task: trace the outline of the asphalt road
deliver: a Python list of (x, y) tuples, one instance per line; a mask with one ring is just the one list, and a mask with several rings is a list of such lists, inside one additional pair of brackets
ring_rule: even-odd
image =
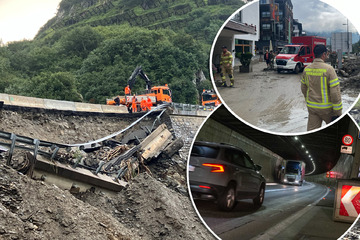
[(302, 186), (296, 186), (276, 184), (267, 185), (265, 195), (264, 205), (258, 209), (254, 207), (251, 200), (246, 200), (239, 202), (233, 211), (229, 212), (223, 212), (217, 209), (216, 203), (208, 201), (195, 201), (196, 206), (201, 216), (210, 229), (218, 236), (222, 239), (258, 239), (263, 234), (273, 230), (271, 234), (275, 236), (285, 228), (293, 223), (294, 219), (299, 218), (306, 212), (309, 205), (313, 205), (325, 196), (329, 191), (327, 187), (317, 184), (307, 182)]
[[(249, 73), (239, 73), (238, 67), (234, 69), (234, 75), (235, 83), (233, 88), (227, 87), (216, 87), (224, 103), (239, 117), (254, 127), (274, 133), (301, 133), (306, 132), (308, 114), (304, 97), (301, 92), (300, 83), (301, 73), (297, 74), (290, 72), (263, 71), (266, 67), (266, 63), (262, 62), (254, 62), (253, 68), (253, 72)], [(358, 96), (358, 92), (354, 93), (352, 89), (347, 89), (342, 92), (343, 114), (350, 108)], [(222, 81), (218, 73), (214, 77), (216, 82)], [(229, 83), (228, 75), (226, 76)]]

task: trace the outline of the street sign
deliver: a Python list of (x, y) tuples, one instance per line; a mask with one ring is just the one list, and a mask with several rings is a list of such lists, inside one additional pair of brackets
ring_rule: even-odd
[(347, 154), (352, 154), (352, 146), (341, 145), (341, 151), (339, 152)]
[(342, 185), (341, 201), (339, 214), (343, 216), (351, 216), (356, 218), (360, 212), (360, 202), (359, 204), (360, 196), (360, 186)]
[(353, 137), (350, 135), (344, 135), (342, 139), (343, 144), (349, 146), (353, 143)]
[(336, 192), (334, 210), (334, 221), (353, 222), (357, 218), (360, 213), (360, 181), (348, 180), (338, 180), (337, 188)]

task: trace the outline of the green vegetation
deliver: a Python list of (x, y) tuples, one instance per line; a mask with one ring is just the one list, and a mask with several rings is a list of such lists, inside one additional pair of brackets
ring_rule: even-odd
[(240, 61), (243, 66), (249, 66), (251, 62), (252, 57), (253, 57), (252, 53), (248, 52), (246, 53), (242, 53), (238, 52), (240, 53), (236, 53), (236, 57), (239, 58)]
[[(225, 20), (233, 13), (234, 9), (240, 8), (243, 4), (241, 0), (214, 0), (210, 1), (196, 0), (120, 0), (106, 1), (92, 0), (88, 1), (78, 0), (64, 0), (60, 3), (57, 16), (46, 23), (39, 31), (35, 39), (31, 41), (27, 40), (9, 43), (5, 46), (0, 47), (0, 92), (29, 96), (74, 101), (81, 101), (99, 103), (105, 103), (105, 99), (122, 94), (128, 78), (137, 65), (142, 65), (143, 69), (155, 85), (169, 84), (173, 92), (173, 101), (193, 104), (198, 103), (198, 94), (202, 89), (211, 87), (210, 81), (193, 83), (197, 72), (202, 71), (209, 80), (208, 60), (211, 44), (218, 30)], [(138, 80), (135, 86), (135, 91), (141, 92), (145, 85), (142, 80)]]

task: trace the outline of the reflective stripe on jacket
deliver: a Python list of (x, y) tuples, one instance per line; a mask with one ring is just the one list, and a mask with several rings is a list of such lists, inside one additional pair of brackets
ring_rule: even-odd
[(333, 68), (322, 60), (317, 57), (312, 64), (305, 68), (302, 76), (301, 83), (301, 88), (309, 108), (318, 109), (331, 109), (335, 111), (335, 115), (341, 115), (342, 105), (340, 90), (340, 82)]
[(220, 65), (224, 65), (223, 64), (225, 65), (230, 64), (231, 66), (233, 57), (232, 54), (228, 51), (225, 53), (223, 53), (221, 54)]

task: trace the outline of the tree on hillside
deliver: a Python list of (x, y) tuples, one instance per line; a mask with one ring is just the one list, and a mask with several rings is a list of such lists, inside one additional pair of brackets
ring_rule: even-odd
[(59, 52), (67, 56), (74, 55), (84, 58), (86, 58), (90, 52), (97, 48), (99, 44), (102, 40), (102, 36), (90, 26), (84, 26), (78, 27), (73, 29), (60, 38), (58, 45), (60, 49)]
[[(121, 94), (127, 83), (127, 80), (136, 66), (142, 65), (144, 71), (149, 77), (153, 85), (159, 85), (170, 84), (174, 81), (181, 82), (192, 82), (195, 72), (205, 67), (207, 56), (201, 51), (202, 46), (185, 33), (176, 33), (170, 30), (148, 30), (140, 28), (129, 28), (123, 29), (119, 29), (118, 36), (106, 40), (95, 50), (94, 50), (84, 62), (77, 76), (79, 83), (79, 88), (86, 101), (93, 99), (99, 103), (103, 103), (105, 99), (112, 96)], [(196, 91), (196, 85), (190, 84), (183, 91), (173, 95), (173, 100), (188, 103), (197, 103), (196, 95), (186, 93)], [(136, 83), (133, 91), (140, 92), (144, 90), (145, 83), (141, 80)], [(105, 88), (101, 90), (95, 90), (100, 87)]]
[(82, 101), (82, 96), (78, 93), (76, 85), (75, 78), (71, 73), (63, 72), (56, 73), (43, 73), (31, 79), (27, 89), (31, 94), (31, 96), (43, 98), (62, 100), (73, 101)]

